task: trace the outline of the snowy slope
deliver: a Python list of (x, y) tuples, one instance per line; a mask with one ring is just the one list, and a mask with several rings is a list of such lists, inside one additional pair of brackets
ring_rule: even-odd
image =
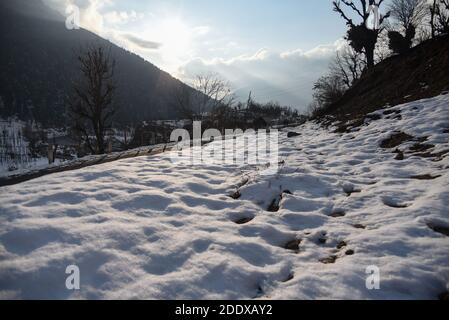
[[(379, 112), (353, 133), (340, 134), (311, 123), (293, 129), (301, 135), (290, 139), (284, 131), (280, 139), (281, 168), (277, 176), (260, 176), (256, 167), (238, 167), (234, 165), (206, 165), (194, 167), (172, 163), (168, 154), (130, 159), (71, 172), (55, 174), (14, 186), (0, 189), (0, 298), (177, 299), (252, 299), (433, 299), (446, 290), (449, 283), (449, 237), (445, 234), (449, 225), (449, 159), (443, 152), (449, 149), (449, 94), (392, 108)], [(81, 291), (68, 291), (65, 287), (65, 267), (72, 264), (79, 266), (81, 273)], [(416, 138), (391, 149), (380, 148), (380, 144), (399, 130)], [(367, 290), (365, 283), (367, 266), (377, 266), (380, 271), (380, 290)], [(396, 147), (405, 153), (404, 160), (396, 160)], [(417, 146), (427, 150), (420, 155), (412, 154)]]

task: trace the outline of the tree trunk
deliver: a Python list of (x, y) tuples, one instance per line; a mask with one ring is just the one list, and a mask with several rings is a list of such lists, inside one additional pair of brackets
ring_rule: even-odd
[(365, 48), (366, 54), (367, 64), (367, 68), (369, 69), (373, 67), (374, 67), (374, 50), (376, 50), (372, 47), (368, 48)]

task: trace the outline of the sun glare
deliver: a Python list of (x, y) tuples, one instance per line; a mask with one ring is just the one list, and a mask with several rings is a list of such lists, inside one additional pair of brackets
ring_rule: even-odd
[(164, 52), (173, 58), (179, 58), (186, 54), (189, 49), (190, 42), (191, 38), (190, 30), (181, 20), (177, 19), (170, 19), (163, 21), (161, 29), (162, 45)]

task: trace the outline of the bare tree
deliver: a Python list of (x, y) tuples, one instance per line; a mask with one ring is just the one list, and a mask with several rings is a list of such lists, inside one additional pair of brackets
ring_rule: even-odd
[(225, 105), (229, 105), (233, 98), (231, 93), (230, 84), (226, 81), (221, 78), (218, 74), (211, 73), (207, 74), (197, 75), (195, 80), (193, 84), (193, 88), (197, 90), (200, 94), (197, 102), (198, 108), (198, 114), (203, 114), (207, 110), (213, 110), (220, 106)]
[(184, 118), (193, 121), (196, 119), (194, 107), (193, 108), (194, 102), (193, 104), (195, 94), (191, 93), (193, 89), (181, 83), (175, 90), (173, 94), (171, 103), (175, 108), (178, 112), (180, 116)]
[[(351, 0), (335, 0), (333, 3), (333, 10), (341, 15), (341, 16), (346, 22), (348, 26), (347, 39), (355, 51), (359, 53), (364, 53), (367, 61), (367, 68), (370, 68), (374, 66), (374, 53), (378, 37), (382, 31), (384, 21), (389, 17), (389, 13), (379, 16), (378, 27), (372, 29), (367, 26), (370, 18), (370, 8), (376, 7), (375, 8), (379, 9), (385, 0), (359, 0), (359, 7)], [(353, 11), (357, 17), (362, 21), (358, 24), (354, 23), (353, 19), (346, 13), (342, 6), (342, 4)]]
[(434, 37), (440, 33), (449, 33), (449, 0), (433, 0), (432, 6), (430, 8), (431, 17), (431, 21), (432, 37)]
[(210, 73), (208, 74), (201, 74), (196, 76), (190, 88), (182, 85), (175, 94), (175, 103), (181, 114), (191, 120), (203, 120), (205, 115), (208, 111), (212, 111), (222, 106), (230, 106), (234, 100), (229, 83), (221, 78), (218, 74)]
[[(106, 149), (105, 140), (105, 133), (110, 127), (111, 119), (116, 110), (113, 105), (113, 100), (116, 87), (113, 81), (115, 62), (105, 50), (101, 47), (90, 47), (83, 52), (77, 57), (80, 64), (81, 78), (79, 82), (74, 85), (74, 93), (69, 102), (69, 108), (73, 122), (73, 128), (81, 138), (84, 143), (93, 154), (104, 154)], [(95, 138), (91, 137), (92, 132)]]
[(400, 31), (406, 32), (412, 25), (416, 30), (427, 15), (428, 11), (427, 4), (427, 0), (392, 0), (391, 4), (389, 5), (389, 9), (392, 17), (396, 20), (402, 30)]
[(323, 76), (316, 81), (313, 88), (314, 92), (313, 97), (317, 104), (317, 109), (323, 109), (336, 102), (343, 96), (347, 89), (342, 79), (337, 75), (330, 74), (330, 75)]
[(392, 17), (395, 19), (395, 28), (388, 32), (389, 44), (389, 48), (395, 53), (403, 53), (407, 51), (411, 48), (418, 29), (420, 28), (422, 22), (427, 15), (427, 5), (426, 0), (393, 0), (389, 6)]
[(366, 62), (364, 59), (363, 55), (358, 53), (353, 49), (348, 46), (341, 51), (337, 51), (335, 58), (331, 61), (330, 68), (330, 73), (336, 75), (341, 78), (344, 84), (347, 88), (351, 87), (353, 83), (359, 79), (366, 67)]

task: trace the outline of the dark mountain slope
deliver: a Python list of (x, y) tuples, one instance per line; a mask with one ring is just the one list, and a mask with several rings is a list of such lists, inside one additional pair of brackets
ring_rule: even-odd
[(0, 41), (2, 49), (0, 51), (0, 96), (3, 101), (3, 108), (0, 103), (0, 116), (18, 115), (22, 119), (35, 119), (48, 125), (63, 124), (65, 120), (65, 98), (71, 90), (73, 81), (79, 77), (78, 64), (76, 58), (81, 48), (91, 45), (101, 45), (111, 50), (111, 55), (116, 59), (116, 80), (118, 88), (117, 98), (120, 109), (115, 120), (118, 124), (144, 120), (174, 118), (178, 115), (171, 101), (171, 96), (176, 89), (185, 85), (141, 58), (109, 42), (86, 30), (66, 30), (65, 19), (59, 14), (45, 6), (41, 0), (0, 0)]
[(324, 113), (328, 115), (332, 115), (343, 121), (361, 119), (367, 114), (389, 105), (396, 105), (425, 98), (433, 97), (449, 90), (449, 34), (425, 42), (415, 47), (405, 54), (393, 56), (385, 60), (366, 72), (356, 84), (343, 96), (341, 100), (328, 108)]

